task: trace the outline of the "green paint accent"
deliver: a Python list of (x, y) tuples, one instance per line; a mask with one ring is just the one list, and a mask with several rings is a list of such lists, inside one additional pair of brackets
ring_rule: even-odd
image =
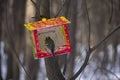
[(32, 52), (34, 59), (38, 59), (36, 55), (35, 48), (35, 46), (33, 38), (34, 37), (32, 32), (30, 32), (30, 40), (32, 47)]

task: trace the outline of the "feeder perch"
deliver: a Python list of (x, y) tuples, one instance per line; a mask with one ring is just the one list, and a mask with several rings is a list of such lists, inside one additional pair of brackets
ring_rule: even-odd
[(71, 22), (64, 17), (59, 17), (57, 18), (46, 19), (44, 18), (40, 21), (29, 23), (24, 24), (25, 27), (29, 30), (30, 34), (30, 38), (32, 46), (32, 52), (34, 56), (35, 59), (42, 58), (51, 57), (52, 55), (51, 51), (48, 49), (45, 43), (46, 36), (47, 37), (49, 37), (54, 41), (55, 45), (55, 49), (54, 53), (55, 55), (59, 55), (66, 54), (71, 52), (71, 47), (69, 37), (67, 25), (68, 24)]

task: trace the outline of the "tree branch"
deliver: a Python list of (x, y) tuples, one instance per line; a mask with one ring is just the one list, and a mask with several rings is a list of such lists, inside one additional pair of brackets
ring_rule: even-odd
[(63, 8), (67, 2), (67, 0), (65, 0), (63, 4), (59, 10), (58, 11), (56, 15), (54, 16), (57, 17), (58, 16)]
[(120, 29), (120, 24), (117, 28), (112, 31), (99, 43), (95, 46), (89, 51), (88, 51), (84, 62), (80, 69), (78, 71), (70, 80), (75, 80), (83, 70), (84, 70), (88, 63), (90, 56), (91, 53), (96, 49), (106, 40), (113, 34)]
[(31, 0), (31, 1), (36, 9), (36, 13), (38, 13), (38, 17), (31, 17), (34, 18), (41, 20), (43, 18), (49, 18), (45, 16), (40, 14), (40, 10), (38, 9), (40, 9), (37, 5), (33, 0)]
[(86, 0), (83, 0), (84, 2), (86, 12), (88, 23), (88, 31), (89, 29), (88, 34), (88, 51), (87, 51), (85, 60), (83, 64), (76, 74), (69, 80), (75, 80), (83, 70), (84, 70), (88, 63), (91, 52), (90, 43), (90, 37), (91, 27), (90, 20), (87, 7)]
[(120, 78), (113, 72), (107, 69), (102, 67), (103, 68), (98, 68), (104, 70), (109, 73), (110, 73), (115, 76), (118, 80), (120, 80)]
[(39, 18), (41, 18), (41, 17), (40, 13), (39, 8), (36, 3), (32, 0), (31, 1), (36, 9), (36, 13), (37, 11), (38, 13)]
[(89, 15), (88, 11), (87, 6), (86, 0), (84, 0), (85, 8), (86, 13), (88, 22), (88, 52), (90, 49), (90, 40), (91, 36), (90, 35), (91, 31), (91, 27)]
[(111, 12), (109, 20), (108, 24), (109, 23), (110, 24), (112, 20), (113, 14), (113, 0), (111, 0)]
[(78, 71), (70, 80), (75, 80), (83, 70), (84, 70), (88, 63), (91, 51), (90, 53), (90, 51), (86, 53), (86, 57), (84, 62), (80, 69)]
[(94, 71), (93, 75), (91, 76), (90, 80), (92, 80), (94, 76), (98, 69), (97, 67)]
[(91, 53), (92, 52), (96, 49), (103, 43), (104, 43), (105, 39), (106, 40), (113, 34), (120, 29), (120, 25), (118, 25), (118, 27), (113, 30), (101, 41), (95, 46), (91, 49)]

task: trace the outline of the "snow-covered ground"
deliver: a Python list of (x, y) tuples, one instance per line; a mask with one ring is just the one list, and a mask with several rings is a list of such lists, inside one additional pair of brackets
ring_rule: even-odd
[(2, 42), (0, 42), (0, 46), (1, 56), (1, 62), (2, 74), (3, 79), (5, 80), (7, 68), (6, 65), (6, 61), (7, 57), (4, 52), (4, 43)]
[[(85, 69), (82, 73), (76, 80), (92, 80), (90, 79), (95, 80), (99, 80), (97, 79), (102, 80), (108, 80), (107, 76), (108, 77), (109, 77), (110, 80), (118, 80), (116, 77), (116, 76), (120, 78), (120, 44), (117, 49), (118, 53), (118, 57), (117, 55), (118, 61), (117, 59), (118, 66), (117, 64), (113, 70), (112, 69), (109, 71), (114, 72), (115, 75), (114, 75), (111, 73), (110, 73), (107, 75), (106, 75), (102, 73), (101, 74), (99, 69), (97, 69), (98, 63), (97, 65), (95, 61), (91, 61), (90, 63)], [(1, 59), (2, 75), (3, 79), (5, 80), (7, 68), (6, 65), (7, 56), (4, 52), (4, 43), (2, 42), (0, 42), (0, 45), (1, 57), (2, 55)], [(38, 76), (38, 80), (48, 80), (46, 77), (46, 73), (45, 68), (44, 59), (41, 59), (39, 64), (40, 64), (41, 71), (40, 69)], [(74, 72), (77, 72), (78, 68), (79, 69), (83, 62), (85, 57), (85, 52), (84, 48), (81, 48), (82, 53), (80, 58), (79, 56), (78, 56), (75, 61), (76, 63), (75, 62), (75, 67)], [(20, 80), (25, 80), (24, 77), (25, 77), (25, 73), (22, 67), (20, 67)], [(23, 56), (21, 53), (20, 58), (21, 62), (23, 62)], [(109, 51), (111, 51), (111, 48), (113, 47), (109, 46), (108, 47)], [(110, 53), (110, 58), (112, 58), (112, 53), (110, 52), (111, 54)], [(100, 56), (103, 57), (102, 54), (103, 54), (101, 51)], [(109, 67), (108, 68), (109, 70)]]

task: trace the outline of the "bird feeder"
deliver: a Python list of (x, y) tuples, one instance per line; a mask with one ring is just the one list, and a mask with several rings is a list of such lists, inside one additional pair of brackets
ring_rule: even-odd
[(47, 57), (51, 57), (52, 55), (51, 51), (48, 49), (45, 43), (46, 36), (47, 37), (49, 37), (54, 41), (55, 45), (55, 49), (54, 53), (55, 55), (59, 55), (66, 54), (71, 52), (71, 47), (69, 37), (67, 25), (68, 24), (71, 22), (64, 17), (59, 17), (57, 18), (46, 19), (44, 18), (40, 21), (29, 23), (24, 24), (25, 27), (29, 30), (30, 34), (30, 38), (32, 45), (32, 52), (34, 56), (35, 59)]

